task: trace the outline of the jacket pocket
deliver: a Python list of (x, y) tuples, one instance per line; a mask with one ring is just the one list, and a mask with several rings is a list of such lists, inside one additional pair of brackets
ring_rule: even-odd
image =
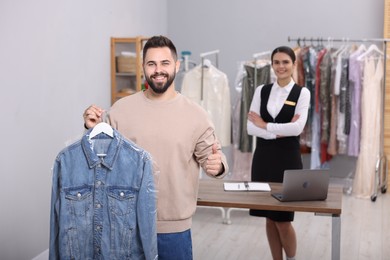
[(111, 186), (107, 188), (109, 211), (110, 211), (110, 230), (111, 234), (110, 241), (110, 250), (111, 252), (110, 259), (138, 259), (133, 243), (134, 231), (136, 224), (136, 191), (130, 187), (116, 186)]
[(69, 209), (71, 213), (77, 216), (85, 216), (89, 214), (87, 213), (91, 213), (93, 204), (92, 187), (87, 185), (82, 185), (84, 186), (73, 187), (64, 189), (65, 196), (68, 206)]
[(134, 190), (128, 187), (112, 186), (113, 187), (108, 187), (108, 195), (109, 205), (110, 211), (114, 214), (118, 216), (122, 216), (130, 214), (130, 213), (135, 211), (134, 206), (135, 208), (135, 200), (136, 194)]

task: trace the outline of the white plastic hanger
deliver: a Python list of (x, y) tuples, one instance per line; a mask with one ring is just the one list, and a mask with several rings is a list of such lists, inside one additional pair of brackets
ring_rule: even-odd
[(203, 68), (210, 68), (212, 64), (210, 60), (208, 59), (204, 59), (203, 62)]
[(358, 47), (357, 51), (361, 52), (365, 52), (366, 50), (366, 46), (363, 44), (362, 44)]
[(113, 129), (108, 123), (102, 122), (100, 123), (98, 123), (92, 130), (89, 136), (89, 139), (91, 139), (101, 133), (105, 133), (107, 135), (111, 137), (113, 137)]
[(105, 122), (107, 117), (107, 112), (103, 112), (102, 117), (102, 122), (98, 123), (92, 130), (89, 135), (89, 138), (90, 140), (96, 136), (101, 133), (103, 133), (113, 138), (113, 129), (109, 124)]
[(368, 51), (366, 51), (359, 56), (358, 56), (357, 60), (361, 61), (364, 57), (369, 55), (370, 54), (376, 54), (374, 53), (381, 55), (379, 56), (383, 56), (384, 55), (382, 51), (378, 48), (376, 44), (371, 44), (367, 50)]

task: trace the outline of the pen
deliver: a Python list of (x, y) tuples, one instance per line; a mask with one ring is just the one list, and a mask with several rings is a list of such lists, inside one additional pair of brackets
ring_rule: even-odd
[(249, 185), (247, 181), (244, 182), (244, 183), (247, 190), (249, 190)]

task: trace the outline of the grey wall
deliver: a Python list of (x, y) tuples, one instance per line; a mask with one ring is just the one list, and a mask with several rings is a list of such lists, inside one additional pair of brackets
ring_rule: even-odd
[(383, 38), (383, 30), (384, 0), (289, 0), (253, 0), (233, 1), (215, 0), (211, 1), (205, 0), (168, 0), (168, 34), (174, 41), (180, 51), (189, 50), (193, 53), (191, 59), (200, 62), (199, 53), (219, 49), (220, 69), (227, 74), (231, 83), (233, 83), (237, 72), (238, 62), (251, 59), (254, 53), (271, 50), (278, 46), (283, 45), (295, 46), (295, 42), (288, 42), (288, 36), (295, 37), (325, 37), (358, 39), (365, 38)]
[(87, 106), (94, 103), (106, 108), (110, 106), (110, 37), (128, 37), (142, 35), (167, 34), (167, 3), (163, 0), (117, 0), (113, 1), (101, 0), (35, 0), (1, 0), (0, 5), (0, 107), (2, 111), (0, 165), (1, 186), (0, 191), (0, 259), (10, 260), (30, 259), (48, 248), (51, 177), (51, 170), (55, 157), (59, 151), (84, 133), (82, 114)]

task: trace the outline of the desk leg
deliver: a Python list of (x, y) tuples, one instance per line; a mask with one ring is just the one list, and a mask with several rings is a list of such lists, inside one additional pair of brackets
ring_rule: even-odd
[(226, 224), (230, 225), (232, 223), (231, 220), (230, 215), (231, 211), (235, 210), (248, 211), (249, 211), (248, 209), (240, 208), (228, 208), (227, 212), (226, 213), (226, 218), (224, 222), (224, 224)]
[(199, 206), (199, 205), (196, 207), (210, 208), (219, 209), (221, 211), (222, 217), (222, 222), (225, 223), (226, 223), (226, 220), (227, 222), (225, 215), (226, 217), (225, 208), (221, 207), (207, 206)]
[(331, 250), (332, 256), (331, 260), (340, 260), (340, 256), (341, 238), (341, 220), (340, 215), (333, 214), (332, 217), (332, 252)]

